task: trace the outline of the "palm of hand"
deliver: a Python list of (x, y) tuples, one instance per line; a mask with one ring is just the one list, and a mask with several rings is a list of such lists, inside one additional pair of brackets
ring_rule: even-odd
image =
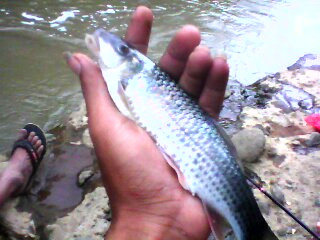
[[(176, 174), (171, 167), (167, 164), (162, 155), (150, 137), (141, 129), (128, 119), (123, 119), (123, 122), (117, 130), (120, 134), (112, 139), (117, 147), (109, 155), (104, 157), (103, 161), (114, 162), (116, 159), (117, 167), (113, 167), (113, 171), (103, 176), (113, 209), (113, 216), (121, 216), (130, 214), (144, 216), (148, 218), (152, 217), (156, 224), (165, 224), (178, 229), (192, 239), (204, 239), (208, 235), (209, 229), (208, 223), (200, 201), (182, 188), (177, 180)], [(111, 182), (115, 182), (116, 186), (109, 184)], [(125, 138), (122, 134), (125, 133)]]

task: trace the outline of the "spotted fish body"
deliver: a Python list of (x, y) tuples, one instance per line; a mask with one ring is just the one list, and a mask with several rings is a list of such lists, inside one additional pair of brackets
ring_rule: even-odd
[(262, 216), (251, 191), (241, 170), (236, 160), (233, 148), (224, 132), (212, 118), (200, 108), (196, 101), (181, 89), (178, 84), (149, 59), (118, 37), (101, 29), (86, 37), (86, 41), (89, 48), (99, 59), (99, 63), (111, 96), (119, 110), (134, 121), (141, 127), (149, 133), (171, 166), (177, 171), (180, 183), (194, 195), (201, 199), (208, 216), (216, 238), (220, 240), (226, 238), (226, 233), (220, 230), (225, 223), (231, 228), (236, 239), (241, 240), (261, 239), (270, 240), (277, 239), (271, 231)]

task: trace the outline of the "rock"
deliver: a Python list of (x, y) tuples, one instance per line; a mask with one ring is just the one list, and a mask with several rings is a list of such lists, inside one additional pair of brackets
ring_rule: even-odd
[(104, 188), (102, 187), (97, 187), (93, 192), (86, 194), (84, 199), (81, 204), (66, 216), (59, 219), (53, 224), (46, 226), (45, 231), (48, 240), (65, 239), (71, 240), (82, 239), (99, 240), (103, 240), (106, 233), (110, 225), (110, 221), (107, 220), (110, 213), (109, 201)]
[(276, 185), (272, 185), (271, 190), (271, 195), (282, 204), (286, 203), (285, 202), (285, 198), (284, 193), (283, 193), (281, 188), (278, 185), (274, 184)]
[(91, 168), (90, 170), (86, 170), (81, 172), (78, 177), (78, 185), (81, 186), (86, 182), (94, 175), (94, 172)]
[(230, 97), (232, 93), (233, 92), (229, 89), (226, 89), (224, 97), (226, 99)]
[(310, 138), (309, 139), (305, 141), (305, 145), (309, 147), (313, 147), (319, 145), (320, 143), (320, 133), (316, 132), (314, 132), (310, 134)]
[(89, 133), (89, 129), (88, 128), (86, 129), (85, 130), (82, 135), (82, 143), (88, 147), (91, 148), (93, 148), (93, 144)]
[(9, 237), (9, 239), (36, 239), (36, 231), (35, 224), (32, 218), (32, 213), (22, 211), (18, 211), (17, 208), (19, 201), (19, 197), (14, 199), (7, 202), (1, 207), (0, 216), (0, 226), (4, 229), (6, 233)]
[(287, 128), (285, 127), (289, 127), (293, 125), (293, 124), (288, 117), (284, 115), (279, 115), (281, 116), (278, 116), (273, 119), (272, 118), (272, 122), (273, 122), (281, 126)]
[(271, 158), (273, 158), (277, 156), (277, 150), (275, 148), (271, 147), (270, 146), (267, 150), (267, 156)]
[(315, 201), (314, 205), (318, 207), (320, 207), (320, 195)]
[(88, 119), (86, 115), (86, 106), (84, 102), (82, 102), (79, 107), (79, 110), (71, 113), (67, 124), (67, 128), (71, 128), (74, 130), (78, 130), (83, 128), (87, 126), (88, 122)]
[(287, 235), (288, 229), (287, 227), (283, 227), (277, 230), (277, 235), (281, 237), (283, 237)]
[(250, 129), (244, 129), (233, 135), (232, 140), (236, 148), (238, 155), (240, 161), (252, 162), (256, 162), (264, 150), (266, 139), (265, 141), (265, 136), (261, 130), (257, 128), (252, 128)]
[(264, 214), (269, 215), (270, 213), (270, 204), (266, 201), (261, 200), (257, 200), (257, 203), (261, 212)]

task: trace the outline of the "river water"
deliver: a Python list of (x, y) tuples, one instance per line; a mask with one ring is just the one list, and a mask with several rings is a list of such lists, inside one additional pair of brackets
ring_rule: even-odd
[(10, 147), (18, 129), (28, 122), (33, 122), (43, 126), (47, 130), (60, 124), (77, 106), (82, 97), (78, 81), (67, 68), (62, 56), (63, 51), (86, 51), (83, 40), (85, 32), (92, 32), (101, 26), (119, 34), (124, 34), (131, 14), (137, 5), (147, 5), (154, 11), (155, 19), (149, 55), (154, 60), (159, 59), (168, 42), (176, 30), (185, 24), (194, 24), (200, 28), (202, 35), (202, 43), (209, 46), (213, 54), (224, 53), (228, 56), (231, 69), (231, 78), (236, 79), (245, 84), (250, 84), (269, 73), (280, 71), (306, 53), (318, 53), (320, 48), (317, 41), (320, 37), (318, 12), (320, 1), (314, 0), (273, 0), (233, 0), (223, 1), (181, 0), (161, 1), (151, 0), (124, 1), (44, 0), (22, 1), (10, 0), (1, 0), (0, 6), (0, 152), (7, 151)]

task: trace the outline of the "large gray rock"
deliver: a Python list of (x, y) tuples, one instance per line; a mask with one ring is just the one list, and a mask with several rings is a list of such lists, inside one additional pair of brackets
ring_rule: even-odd
[(239, 160), (242, 162), (244, 161), (249, 162), (253, 162), (257, 161), (259, 157), (262, 153), (264, 151), (265, 143), (266, 142), (264, 133), (260, 129), (256, 128), (252, 128), (250, 129), (244, 129), (232, 136), (232, 141), (234, 144), (236, 148), (238, 155)]
[(66, 216), (57, 220), (56, 223), (47, 226), (45, 230), (49, 240), (62, 240), (66, 239), (70, 240), (83, 239), (99, 240), (103, 240), (106, 233), (111, 223), (106, 219), (109, 219), (110, 212), (109, 201), (104, 188), (102, 187), (97, 187), (93, 192), (86, 194), (85, 198), (82, 203)]

